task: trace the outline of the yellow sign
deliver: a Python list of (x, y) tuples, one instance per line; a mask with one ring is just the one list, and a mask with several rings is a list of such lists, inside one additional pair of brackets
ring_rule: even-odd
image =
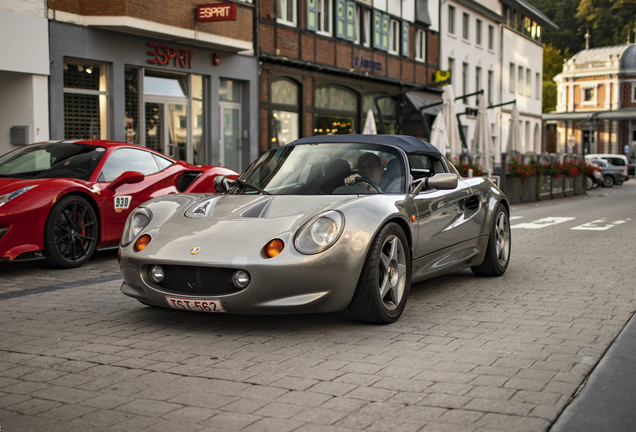
[(435, 82), (439, 82), (447, 80), (450, 80), (451, 76), (451, 71), (443, 70), (437, 70), (435, 73)]

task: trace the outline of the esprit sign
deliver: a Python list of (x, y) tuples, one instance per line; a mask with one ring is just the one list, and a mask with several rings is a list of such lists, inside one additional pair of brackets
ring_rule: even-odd
[(162, 45), (152, 43), (148, 43), (148, 45), (153, 51), (148, 51), (148, 55), (154, 56), (147, 61), (150, 63), (161, 65), (168, 65), (173, 60), (175, 67), (192, 68), (194, 51)]
[(221, 3), (217, 4), (197, 5), (197, 21), (201, 22), (214, 21), (236, 20), (237, 11), (236, 4), (230, 3)]

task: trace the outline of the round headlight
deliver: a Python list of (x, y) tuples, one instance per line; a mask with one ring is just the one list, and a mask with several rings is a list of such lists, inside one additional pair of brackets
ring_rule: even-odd
[(150, 280), (154, 283), (159, 284), (163, 281), (165, 276), (164, 271), (161, 266), (153, 266), (149, 269), (148, 273)]
[(339, 238), (344, 228), (344, 216), (338, 211), (331, 210), (326, 212), (315, 218), (301, 228), (298, 233), (295, 240), (295, 245), (298, 251), (304, 254), (314, 254), (322, 252), (332, 246)]
[(232, 280), (233, 284), (238, 288), (244, 288), (248, 285), (250, 281), (250, 277), (248, 273), (247, 272), (242, 270), (239, 270), (233, 273)]
[(148, 209), (141, 207), (137, 207), (129, 216), (124, 227), (122, 234), (121, 245), (125, 247), (133, 241), (137, 236), (150, 222), (152, 218), (152, 213)]

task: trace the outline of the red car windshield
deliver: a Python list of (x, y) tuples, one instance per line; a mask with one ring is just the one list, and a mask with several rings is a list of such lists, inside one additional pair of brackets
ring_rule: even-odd
[(27, 179), (48, 178), (70, 178), (88, 181), (105, 152), (105, 148), (86, 144), (72, 143), (47, 143), (27, 146), (7, 154), (0, 158), (0, 177), (7, 178), (23, 178)]

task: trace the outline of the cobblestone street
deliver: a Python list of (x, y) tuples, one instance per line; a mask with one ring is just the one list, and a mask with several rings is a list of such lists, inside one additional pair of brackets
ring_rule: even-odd
[[(147, 307), (119, 293), (121, 282), (115, 252), (101, 252), (86, 266), (75, 270), (51, 271), (38, 263), (6, 265), (0, 268), (0, 426), (2, 432), (45, 431), (299, 431), (544, 431), (549, 429), (636, 309), (634, 257), (636, 253), (636, 180), (619, 187), (594, 189), (586, 196), (512, 208), (512, 258), (507, 273), (501, 278), (478, 278), (468, 270), (414, 285), (404, 314), (398, 322), (385, 326), (364, 325), (353, 321), (346, 312), (301, 316), (249, 316), (205, 314)], [(548, 218), (573, 218), (535, 229), (514, 226)], [(610, 228), (603, 229), (579, 229), (583, 225)]]

